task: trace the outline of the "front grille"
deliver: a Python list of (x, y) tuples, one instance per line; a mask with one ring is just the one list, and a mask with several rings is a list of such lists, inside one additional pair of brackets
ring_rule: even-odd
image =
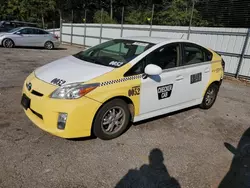
[(33, 113), (34, 114), (38, 117), (43, 120), (43, 116), (37, 112), (33, 110), (30, 108), (30, 109)]
[(43, 96), (43, 94), (34, 90), (33, 90), (30, 92), (34, 95), (41, 97)]

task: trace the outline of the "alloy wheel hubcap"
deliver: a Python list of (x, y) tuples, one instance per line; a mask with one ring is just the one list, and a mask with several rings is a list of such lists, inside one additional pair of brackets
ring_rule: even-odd
[(210, 105), (214, 102), (216, 94), (215, 90), (211, 88), (211, 90), (210, 88), (207, 92), (207, 95), (205, 101), (206, 105)]
[(123, 126), (125, 122), (125, 112), (122, 108), (117, 106), (110, 109), (105, 113), (102, 119), (102, 124), (101, 122), (102, 130), (107, 134), (113, 134), (119, 131)]
[(7, 39), (5, 42), (5, 47), (9, 48), (13, 47), (13, 42), (11, 40)]
[(46, 46), (47, 49), (52, 49), (53, 47), (54, 46), (50, 43), (47, 43)]

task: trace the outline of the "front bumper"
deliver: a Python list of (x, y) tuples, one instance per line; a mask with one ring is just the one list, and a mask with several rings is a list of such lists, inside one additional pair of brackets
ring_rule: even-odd
[[(101, 103), (86, 97), (83, 97), (79, 99), (70, 100), (54, 99), (49, 98), (49, 96), (57, 87), (42, 81), (37, 78), (32, 73), (26, 80), (23, 87), (23, 93), (31, 99), (30, 106), (25, 112), (29, 119), (36, 125), (40, 128), (54, 135), (65, 138), (73, 138), (90, 136), (91, 134), (92, 121), (93, 121), (95, 114), (101, 105)], [(58, 129), (57, 126), (58, 117), (59, 113), (68, 113), (65, 129), (63, 130)], [(26, 88), (26, 83), (28, 82), (32, 83), (32, 87), (31, 91)], [(44, 96), (38, 96), (37, 93), (31, 92), (32, 91), (37, 91)]]
[(2, 46), (3, 38), (4, 37), (0, 37), (0, 46)]

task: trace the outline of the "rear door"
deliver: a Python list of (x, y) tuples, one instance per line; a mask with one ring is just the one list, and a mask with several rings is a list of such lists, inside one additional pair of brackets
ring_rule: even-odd
[(198, 45), (191, 43), (182, 43), (183, 60), (180, 65), (183, 69), (184, 70), (183, 74), (185, 79), (184, 78), (183, 84), (186, 86), (182, 93), (185, 93), (185, 98), (180, 98), (181, 102), (187, 101), (187, 100), (191, 102), (192, 101), (197, 100), (197, 103), (201, 103), (203, 96), (208, 85), (211, 74), (211, 62), (212, 56), (209, 51)]
[(34, 29), (34, 36), (33, 36), (34, 38), (33, 43), (34, 41), (34, 46), (38, 46), (43, 47), (45, 43), (48, 39), (49, 37), (49, 33), (45, 31), (38, 29)]

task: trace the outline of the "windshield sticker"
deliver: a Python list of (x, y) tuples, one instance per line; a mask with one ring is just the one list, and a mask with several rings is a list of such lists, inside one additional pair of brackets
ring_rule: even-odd
[(122, 66), (124, 63), (123, 62), (113, 61), (108, 64), (114, 66), (118, 67)]
[(55, 78), (51, 81), (52, 84), (60, 86), (64, 84), (65, 82), (66, 84), (66, 81), (61, 79)]
[(134, 42), (132, 45), (142, 46), (145, 47), (149, 45), (148, 43)]

